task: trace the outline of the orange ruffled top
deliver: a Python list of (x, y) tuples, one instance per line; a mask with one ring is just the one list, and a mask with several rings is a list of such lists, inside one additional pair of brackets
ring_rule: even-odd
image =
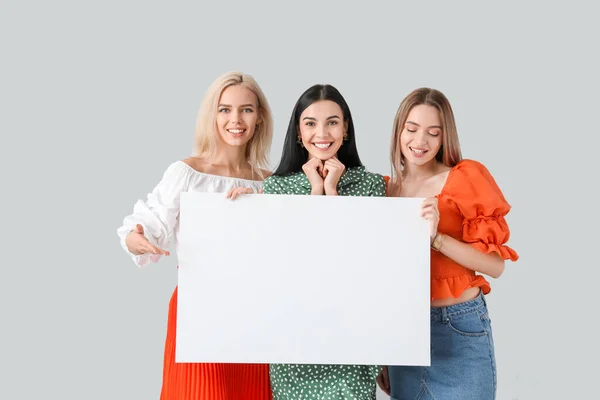
[[(496, 252), (505, 260), (517, 261), (519, 256), (513, 249), (506, 245), (510, 236), (510, 231), (505, 218), (511, 208), (494, 179), (485, 166), (474, 160), (464, 159), (451, 169), (441, 192), (437, 195), (440, 217), (438, 231), (470, 245), (484, 253)], [(431, 300), (451, 297), (458, 298), (467, 288), (480, 287), (485, 295), (491, 291), (490, 283), (484, 277), (461, 265), (439, 252), (431, 250)], [(385, 177), (387, 182), (390, 177)]]

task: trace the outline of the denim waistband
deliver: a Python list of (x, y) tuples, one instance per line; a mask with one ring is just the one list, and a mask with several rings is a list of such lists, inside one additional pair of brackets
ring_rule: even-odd
[(430, 314), (432, 319), (444, 318), (448, 316), (472, 312), (476, 311), (482, 308), (487, 306), (485, 298), (481, 289), (478, 296), (470, 300), (460, 303), (448, 306), (435, 307), (431, 307), (431, 311)]

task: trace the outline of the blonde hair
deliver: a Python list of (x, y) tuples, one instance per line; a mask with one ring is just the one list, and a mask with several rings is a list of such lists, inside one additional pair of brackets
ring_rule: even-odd
[(258, 113), (257, 126), (254, 134), (248, 143), (246, 149), (246, 158), (254, 171), (264, 178), (261, 168), (268, 169), (268, 156), (271, 145), (273, 133), (273, 120), (270, 106), (262, 90), (256, 80), (250, 75), (234, 71), (222, 74), (208, 88), (202, 100), (197, 116), (194, 139), (194, 155), (198, 157), (204, 157), (211, 160), (217, 153), (217, 119), (218, 103), (221, 95), (226, 88), (233, 85), (240, 85), (249, 89), (256, 95), (258, 102)]
[(449, 101), (443, 93), (435, 89), (427, 88), (418, 88), (407, 95), (399, 106), (393, 122), (393, 132), (390, 151), (392, 171), (390, 195), (399, 195), (401, 190), (401, 184), (402, 172), (404, 165), (404, 157), (401, 150), (400, 141), (401, 134), (409, 114), (413, 107), (420, 105), (429, 105), (434, 107), (439, 111), (442, 128), (442, 145), (434, 158), (448, 167), (454, 167), (462, 158), (458, 135), (453, 111)]

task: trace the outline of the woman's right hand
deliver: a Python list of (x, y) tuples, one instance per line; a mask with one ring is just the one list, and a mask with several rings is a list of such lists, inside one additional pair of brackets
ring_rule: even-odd
[(317, 158), (313, 158), (304, 164), (302, 168), (308, 179), (312, 187), (311, 194), (316, 195), (322, 195), (324, 191), (324, 177), (322, 176), (323, 172), (323, 164), (321, 160)]
[(376, 381), (381, 390), (389, 396), (390, 396), (390, 386), (389, 381), (388, 370), (387, 366), (383, 366), (382, 370), (378, 376), (377, 375)]
[(149, 242), (144, 235), (144, 231), (143, 227), (138, 223), (135, 228), (128, 234), (125, 240), (126, 245), (128, 249), (131, 253), (135, 255), (150, 254), (170, 255), (170, 251), (163, 250), (152, 245)]

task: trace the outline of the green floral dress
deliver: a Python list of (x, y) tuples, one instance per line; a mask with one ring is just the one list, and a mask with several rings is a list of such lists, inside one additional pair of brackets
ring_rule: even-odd
[[(270, 377), (274, 400), (376, 400), (376, 378), (382, 367), (373, 365), (320, 365), (298, 364), (270, 364)], [(386, 184), (382, 175), (367, 172), (364, 167), (349, 168), (339, 180), (337, 190), (340, 196), (386, 196)], [(310, 195), (311, 185), (307, 177), (302, 171), (288, 176), (271, 176), (263, 181), (264, 194)]]

